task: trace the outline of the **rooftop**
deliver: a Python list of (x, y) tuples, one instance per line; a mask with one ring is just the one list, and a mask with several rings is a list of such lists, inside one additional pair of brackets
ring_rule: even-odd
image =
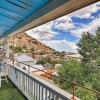
[(68, 57), (79, 58), (81, 58), (81, 55), (77, 53), (78, 54), (72, 54), (66, 56)]
[(23, 54), (14, 58), (16, 59), (16, 60), (21, 62), (22, 60), (22, 62), (25, 61), (35, 61), (33, 58), (28, 56), (29, 55)]

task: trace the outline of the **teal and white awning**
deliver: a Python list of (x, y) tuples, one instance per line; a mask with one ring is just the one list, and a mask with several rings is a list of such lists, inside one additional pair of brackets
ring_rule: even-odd
[(2, 38), (10, 34), (17, 34), (40, 25), (57, 18), (69, 13), (70, 13), (81, 8), (96, 2), (100, 0), (0, 0), (0, 38)]

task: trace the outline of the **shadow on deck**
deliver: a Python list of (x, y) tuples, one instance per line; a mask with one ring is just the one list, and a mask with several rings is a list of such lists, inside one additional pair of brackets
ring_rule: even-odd
[(8, 83), (5, 82), (7, 81), (2, 81), (2, 87), (0, 89), (0, 100), (27, 100), (23, 95), (12, 82), (8, 79)]

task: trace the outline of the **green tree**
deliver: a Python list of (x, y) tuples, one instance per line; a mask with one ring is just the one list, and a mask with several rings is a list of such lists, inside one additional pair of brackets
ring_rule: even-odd
[[(90, 84), (92, 89), (97, 90), (95, 91), (100, 91), (100, 80), (99, 82), (100, 78), (100, 26), (95, 33), (95, 35), (91, 35), (93, 34), (87, 32), (82, 34), (82, 37), (77, 45), (78, 45), (79, 49), (78, 50), (80, 54), (83, 57), (82, 60), (83, 65), (81, 66), (85, 66), (83, 68), (84, 72), (83, 70), (83, 76), (85, 76), (85, 82)], [(100, 95), (95, 96), (97, 97), (97, 100), (98, 100), (100, 99)]]
[[(64, 61), (62, 65), (63, 66), (59, 68), (58, 75), (61, 77), (65, 78), (66, 80), (73, 81), (77, 83), (84, 84), (82, 74), (83, 76), (83, 70), (80, 64), (81, 63), (76, 60), (67, 60), (69, 61)], [(68, 84), (64, 81), (60, 79), (58, 79), (54, 81), (58, 81), (56, 83), (60, 84), (61, 88), (66, 89), (73, 87), (70, 85), (72, 84), (68, 85), (67, 85)], [(66, 85), (64, 85), (65, 83)]]
[[(69, 81), (75, 82), (90, 89), (100, 91), (100, 87), (99, 89), (100, 86), (99, 81), (100, 69), (99, 69), (100, 67), (97, 67), (97, 68), (91, 64), (87, 64), (85, 68), (81, 67), (81, 63), (75, 60), (67, 60), (69, 61), (64, 61), (62, 65), (63, 65), (63, 66), (59, 68), (58, 73), (59, 76)], [(99, 95), (97, 95), (94, 93), (83, 88), (81, 88), (78, 86), (76, 86), (75, 89), (75, 95), (83, 100), (96, 100), (97, 97), (97, 100), (99, 100), (100, 99)], [(60, 78), (56, 78), (54, 77), (55, 84), (56, 82), (61, 88), (70, 92), (72, 92), (72, 84)]]
[[(100, 91), (100, 28), (98, 28), (95, 35), (92, 34), (88, 32), (83, 33), (82, 36), (82, 37), (77, 45), (79, 47), (78, 50), (79, 54), (82, 55), (82, 59), (81, 62), (78, 62), (74, 60), (69, 60), (62, 63), (63, 66), (59, 68), (58, 73), (59, 76), (71, 81), (75, 81), (75, 82), (88, 88), (91, 89), (98, 91)], [(100, 100), (100, 95), (97, 95), (87, 90), (83, 89), (79, 87), (77, 87), (75, 88), (76, 92), (76, 95), (82, 99), (83, 100)], [(55, 82), (62, 88), (66, 90), (66, 89), (68, 90), (72, 89), (70, 84), (66, 85), (66, 82), (58, 78), (54, 78)]]
[(84, 64), (93, 62), (92, 63), (94, 62), (95, 64), (95, 60), (98, 58), (100, 58), (100, 26), (97, 30), (95, 35), (92, 34), (88, 32), (84, 32), (82, 35), (82, 37), (79, 42), (78, 44), (77, 42), (78, 50), (79, 54), (82, 55), (82, 63)]
[(0, 41), (0, 46), (3, 46), (3, 42)]
[(12, 51), (13, 46), (11, 45), (9, 47)]
[[(97, 98), (95, 93), (93, 93), (90, 91), (83, 88), (77, 86), (76, 89), (75, 93), (77, 94), (75, 95), (83, 100), (96, 100), (96, 98)], [(89, 83), (85, 84), (85, 88), (86, 87), (90, 89), (92, 89), (92, 88), (91, 84), (87, 84)]]
[(32, 52), (34, 52), (34, 48), (32, 46), (31, 51)]
[(57, 51), (53, 51), (52, 54), (59, 55), (59, 52)]
[(26, 45), (24, 45), (23, 44), (22, 49), (26, 49)]
[(82, 35), (82, 37), (79, 42), (78, 44), (77, 42), (78, 50), (79, 54), (82, 55), (83, 59), (82, 57), (82, 62), (85, 64), (93, 61), (95, 57), (95, 45), (96, 47), (95, 40), (95, 36), (88, 32), (84, 32)]
[(40, 55), (43, 55), (47, 53), (43, 50), (44, 51), (39, 52)]
[(42, 64), (42, 65), (46, 63), (51, 63), (52, 61), (50, 58), (46, 57), (42, 59), (37, 62), (37, 64)]
[(14, 51), (17, 53), (18, 53), (22, 52), (22, 48), (19, 44), (18, 46), (14, 47)]
[(30, 49), (32, 57), (34, 58), (34, 48), (33, 47)]
[(96, 32), (96, 34), (95, 38), (96, 36), (95, 41), (96, 49), (95, 47), (96, 51), (95, 49), (96, 53), (95, 51), (96, 57), (96, 58), (100, 58), (100, 27), (99, 27)]

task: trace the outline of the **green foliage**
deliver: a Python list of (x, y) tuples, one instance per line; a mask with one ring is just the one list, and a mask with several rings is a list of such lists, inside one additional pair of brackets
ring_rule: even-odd
[[(77, 94), (75, 95), (83, 100), (96, 100), (96, 94), (91, 92), (92, 91), (87, 90), (77, 86), (76, 89), (75, 93)], [(92, 89), (91, 84), (85, 84), (85, 88), (86, 87), (90, 89)]]
[(9, 47), (12, 51), (13, 47), (11, 44)]
[(58, 64), (64, 64), (62, 63), (66, 61), (63, 59), (59, 59), (61, 60), (51, 60), (51, 64), (53, 65)]
[(65, 56), (65, 54), (59, 54), (59, 55), (61, 58)]
[[(90, 89), (93, 89), (97, 91), (100, 91), (100, 80), (99, 82), (100, 76), (100, 67), (97, 66), (97, 67), (92, 64), (86, 64), (85, 67), (83, 67), (81, 66), (81, 62), (74, 60), (70, 60), (66, 61), (63, 61), (62, 66), (63, 64), (63, 66), (59, 68), (58, 73), (59, 76), (67, 80), (76, 82), (77, 83)], [(81, 88), (77, 86), (76, 87), (75, 91), (76, 95), (77, 96), (83, 100), (96, 100), (97, 97), (98, 99), (99, 100), (100, 98), (100, 97), (92, 92), (89, 91), (85, 89)], [(59, 78), (54, 78), (55, 83), (57, 83), (62, 89), (72, 92), (72, 84), (69, 83), (64, 80), (62, 80)]]
[(30, 49), (32, 53), (33, 51), (34, 53), (34, 48), (33, 47)]
[(42, 59), (37, 62), (37, 64), (42, 64), (42, 65), (46, 63), (49, 63), (53, 65), (51, 66), (55, 66), (55, 64), (64, 64), (62, 63), (66, 60), (60, 59), (62, 60), (53, 60), (47, 57), (46, 57)]
[(24, 45), (23, 44), (22, 49), (26, 49), (26, 45)]
[(32, 57), (34, 58), (34, 48), (33, 47), (30, 49)]
[(3, 42), (0, 42), (0, 46), (4, 45), (3, 44)]
[(53, 51), (52, 54), (59, 55), (59, 52), (57, 51)]
[(31, 53), (31, 54), (34, 59), (34, 52)]
[(79, 43), (77, 43), (78, 48), (79, 47), (78, 51), (80, 54), (80, 56), (81, 54), (83, 58), (82, 61), (83, 63), (87, 63), (92, 61), (93, 59), (94, 61), (95, 55), (95, 45), (96, 47), (95, 42), (95, 36), (87, 32), (82, 34), (82, 38), (80, 39)]
[[(23, 53), (25, 52), (21, 50), (24, 48), (20, 45), (18, 45), (15, 47), (14, 48), (15, 53)], [(11, 45), (8, 47), (12, 50), (13, 50), (13, 46)]]
[(51, 59), (46, 57), (42, 59), (37, 62), (37, 64), (42, 64), (42, 65), (46, 63), (51, 63)]
[(15, 36), (19, 39), (22, 39), (22, 36), (18, 35), (20, 36)]
[(41, 51), (40, 53), (39, 51), (39, 55), (43, 55), (46, 54), (45, 51)]
[[(64, 61), (62, 65), (64, 66), (60, 67), (58, 72), (59, 76), (64, 78), (70, 81), (74, 81), (81, 84), (85, 83), (81, 80), (83, 80), (82, 76), (83, 70), (81, 66), (80, 68), (80, 63), (78, 61), (74, 60), (67, 60), (69, 61)], [(63, 89), (63, 85), (64, 87), (65, 89), (65, 86), (62, 84), (61, 88), (62, 87)], [(62, 80), (56, 80), (59, 81), (58, 83), (62, 82), (60, 81)], [(67, 88), (68, 85), (66, 85), (66, 87)], [(80, 72), (81, 72), (81, 73), (80, 74)], [(70, 87), (71, 87), (71, 86), (70, 85)]]
[(77, 46), (79, 47), (78, 51), (81, 56), (82, 54), (83, 59), (82, 57), (82, 63), (84, 64), (92, 62), (94, 62), (96, 58), (98, 58), (100, 55), (100, 27), (99, 27), (96, 32), (96, 35), (92, 35), (91, 33), (87, 32), (86, 32), (82, 34), (82, 38), (80, 40), (78, 44), (77, 42)]
[(14, 47), (14, 51), (17, 53), (18, 53), (22, 52), (22, 48), (19, 44), (18, 46)]

